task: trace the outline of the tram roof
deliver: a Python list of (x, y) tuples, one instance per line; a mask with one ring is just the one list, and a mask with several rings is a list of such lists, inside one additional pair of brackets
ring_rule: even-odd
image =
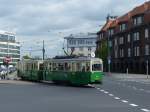
[(99, 58), (87, 57), (77, 57), (73, 58), (69, 58), (61, 59), (62, 58), (57, 59), (53, 59), (45, 60), (46, 61), (84, 61), (97, 60), (97, 61), (100, 60), (102, 61), (103, 60)]

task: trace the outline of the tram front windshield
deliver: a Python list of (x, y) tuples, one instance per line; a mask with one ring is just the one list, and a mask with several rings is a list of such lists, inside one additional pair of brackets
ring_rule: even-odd
[(100, 64), (92, 64), (92, 71), (101, 71), (102, 69), (102, 65)]

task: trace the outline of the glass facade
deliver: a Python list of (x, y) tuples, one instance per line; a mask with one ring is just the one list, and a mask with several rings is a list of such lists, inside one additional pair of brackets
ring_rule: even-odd
[(0, 32), (0, 64), (3, 64), (4, 58), (8, 56), (11, 57), (11, 61), (10, 64), (16, 64), (20, 59), (20, 45), (17, 41), (16, 43), (15, 34), (7, 32)]

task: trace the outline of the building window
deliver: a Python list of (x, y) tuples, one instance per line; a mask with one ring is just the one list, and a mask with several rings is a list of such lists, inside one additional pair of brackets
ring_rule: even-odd
[(136, 25), (134, 26), (139, 25), (143, 23), (143, 16), (139, 16), (135, 18), (133, 18), (133, 24)]
[(115, 38), (115, 46), (117, 46), (117, 38)]
[(131, 48), (128, 48), (128, 57), (131, 57)]
[(134, 48), (134, 56), (139, 56), (140, 54), (140, 50), (139, 46), (135, 47)]
[(147, 29), (145, 29), (145, 38), (148, 38), (149, 36), (149, 30)]
[(88, 51), (91, 51), (92, 50), (91, 47), (88, 47)]
[(85, 42), (82, 38), (82, 40), (78, 40), (78, 44), (82, 44), (81, 45), (85, 44)]
[(138, 24), (137, 23), (137, 18), (134, 18), (133, 21), (134, 25)]
[(80, 47), (79, 50), (82, 51), (83, 51), (83, 47)]
[(145, 55), (149, 55), (149, 45), (145, 45)]
[(124, 23), (122, 24), (120, 24), (119, 29), (120, 27), (120, 31), (124, 31), (126, 28), (126, 24)]
[(138, 25), (142, 23), (142, 16), (139, 16), (137, 19), (137, 23)]
[(69, 44), (71, 45), (75, 45), (76, 44), (76, 40), (69, 40)]
[(109, 29), (108, 33), (110, 37), (111, 36), (114, 34), (114, 29)]
[(124, 50), (122, 49), (120, 49), (120, 57), (124, 57)]
[(124, 38), (122, 37), (120, 37), (119, 43), (122, 44), (124, 43)]
[(134, 41), (135, 41), (139, 40), (140, 36), (139, 32), (135, 32), (133, 35), (134, 37)]
[(139, 47), (137, 47), (137, 56), (139, 56), (139, 51), (140, 53)]
[(136, 47), (134, 47), (134, 56), (136, 56)]
[(112, 41), (109, 41), (109, 47), (112, 47)]
[(116, 50), (115, 48), (115, 58), (117, 58), (118, 52), (117, 48)]
[(130, 42), (130, 34), (128, 34), (127, 38), (127, 42)]
[(103, 39), (103, 33), (100, 34), (100, 39)]

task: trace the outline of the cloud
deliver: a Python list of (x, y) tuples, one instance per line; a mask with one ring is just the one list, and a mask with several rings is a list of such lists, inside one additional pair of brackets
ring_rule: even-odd
[[(20, 41), (25, 43), (24, 44), (22, 50), (25, 49), (29, 49), (31, 46), (37, 48), (32, 44), (37, 42), (38, 41), (47, 40), (47, 44), (49, 42), (47, 45), (47, 55), (52, 56), (58, 55), (57, 51), (62, 51), (62, 45), (63, 41), (62, 37), (68, 35), (72, 33), (89, 32), (97, 32), (99, 28), (100, 29), (99, 25), (103, 25), (105, 23), (106, 17), (108, 13), (115, 15), (122, 15), (136, 6), (141, 4), (145, 1), (141, 0), (106, 0), (85, 0), (87, 1), (81, 0), (0, 0), (0, 29), (5, 30), (13, 31), (17, 33), (17, 37)], [(26, 51), (22, 51), (23, 55)]]

